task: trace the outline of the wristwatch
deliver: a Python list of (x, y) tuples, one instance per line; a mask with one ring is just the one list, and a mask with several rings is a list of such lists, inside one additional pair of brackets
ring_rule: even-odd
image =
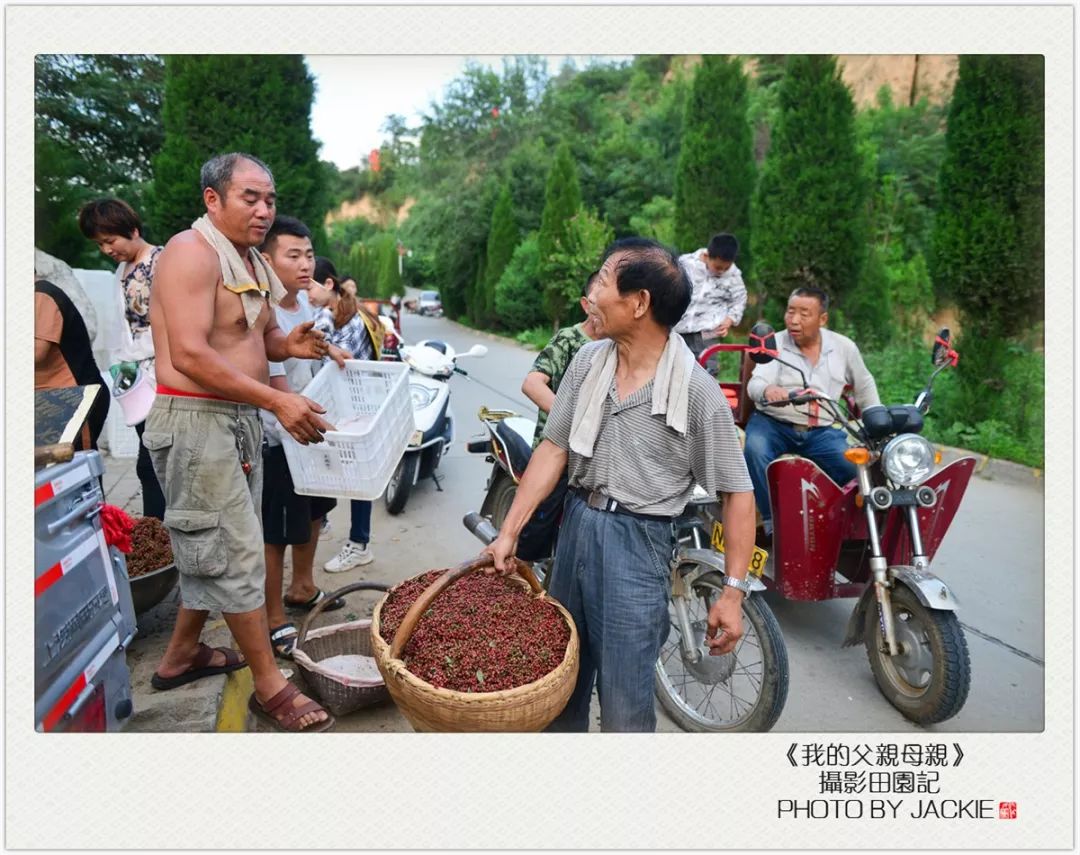
[(746, 595), (749, 595), (752, 589), (748, 579), (737, 579), (727, 574), (723, 579), (724, 585), (735, 588), (741, 591)]

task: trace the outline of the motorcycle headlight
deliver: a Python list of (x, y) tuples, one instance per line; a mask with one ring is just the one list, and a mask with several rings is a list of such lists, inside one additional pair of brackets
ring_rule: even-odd
[(888, 442), (883, 449), (881, 459), (885, 473), (893, 483), (903, 486), (914, 486), (922, 483), (932, 474), (934, 466), (934, 454), (931, 444), (924, 438), (915, 434), (901, 434)]
[(411, 384), (409, 388), (414, 409), (421, 409), (429, 405), (435, 398), (437, 391), (426, 386), (415, 384)]

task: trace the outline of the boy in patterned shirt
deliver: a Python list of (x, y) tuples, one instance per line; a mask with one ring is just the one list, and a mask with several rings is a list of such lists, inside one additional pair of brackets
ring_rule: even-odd
[(734, 263), (738, 253), (738, 241), (732, 234), (720, 233), (710, 240), (708, 247), (680, 256), (678, 261), (693, 286), (691, 304), (673, 330), (683, 335), (685, 341), (696, 356), (705, 348), (705, 338), (724, 338), (731, 328), (742, 320), (748, 294), (740, 270)]

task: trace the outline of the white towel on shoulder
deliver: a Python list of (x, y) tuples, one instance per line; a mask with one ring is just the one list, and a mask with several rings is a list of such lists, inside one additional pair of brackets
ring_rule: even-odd
[(273, 269), (254, 247), (248, 248), (248, 256), (251, 260), (256, 276), (252, 276), (235, 247), (212, 223), (208, 215), (204, 215), (192, 223), (192, 229), (204, 237), (217, 253), (224, 287), (240, 295), (249, 329), (253, 326), (268, 294), (275, 306), (286, 294), (285, 289)]
[[(606, 340), (596, 354), (578, 392), (577, 404), (573, 415), (569, 442), (571, 450), (585, 457), (592, 457), (602, 418), (606, 399), (615, 375), (617, 360), (617, 347), (614, 341)], [(668, 341), (661, 355), (653, 381), (651, 414), (665, 414), (667, 425), (681, 434), (686, 434), (689, 405), (689, 384), (695, 359), (681, 335), (670, 331)]]

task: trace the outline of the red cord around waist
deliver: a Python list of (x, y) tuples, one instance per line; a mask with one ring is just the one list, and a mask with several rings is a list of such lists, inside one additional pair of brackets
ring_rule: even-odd
[(201, 392), (194, 392), (176, 389), (160, 383), (158, 383), (156, 389), (157, 394), (183, 397), (214, 400), (227, 401), (228, 399), (213, 394)]

